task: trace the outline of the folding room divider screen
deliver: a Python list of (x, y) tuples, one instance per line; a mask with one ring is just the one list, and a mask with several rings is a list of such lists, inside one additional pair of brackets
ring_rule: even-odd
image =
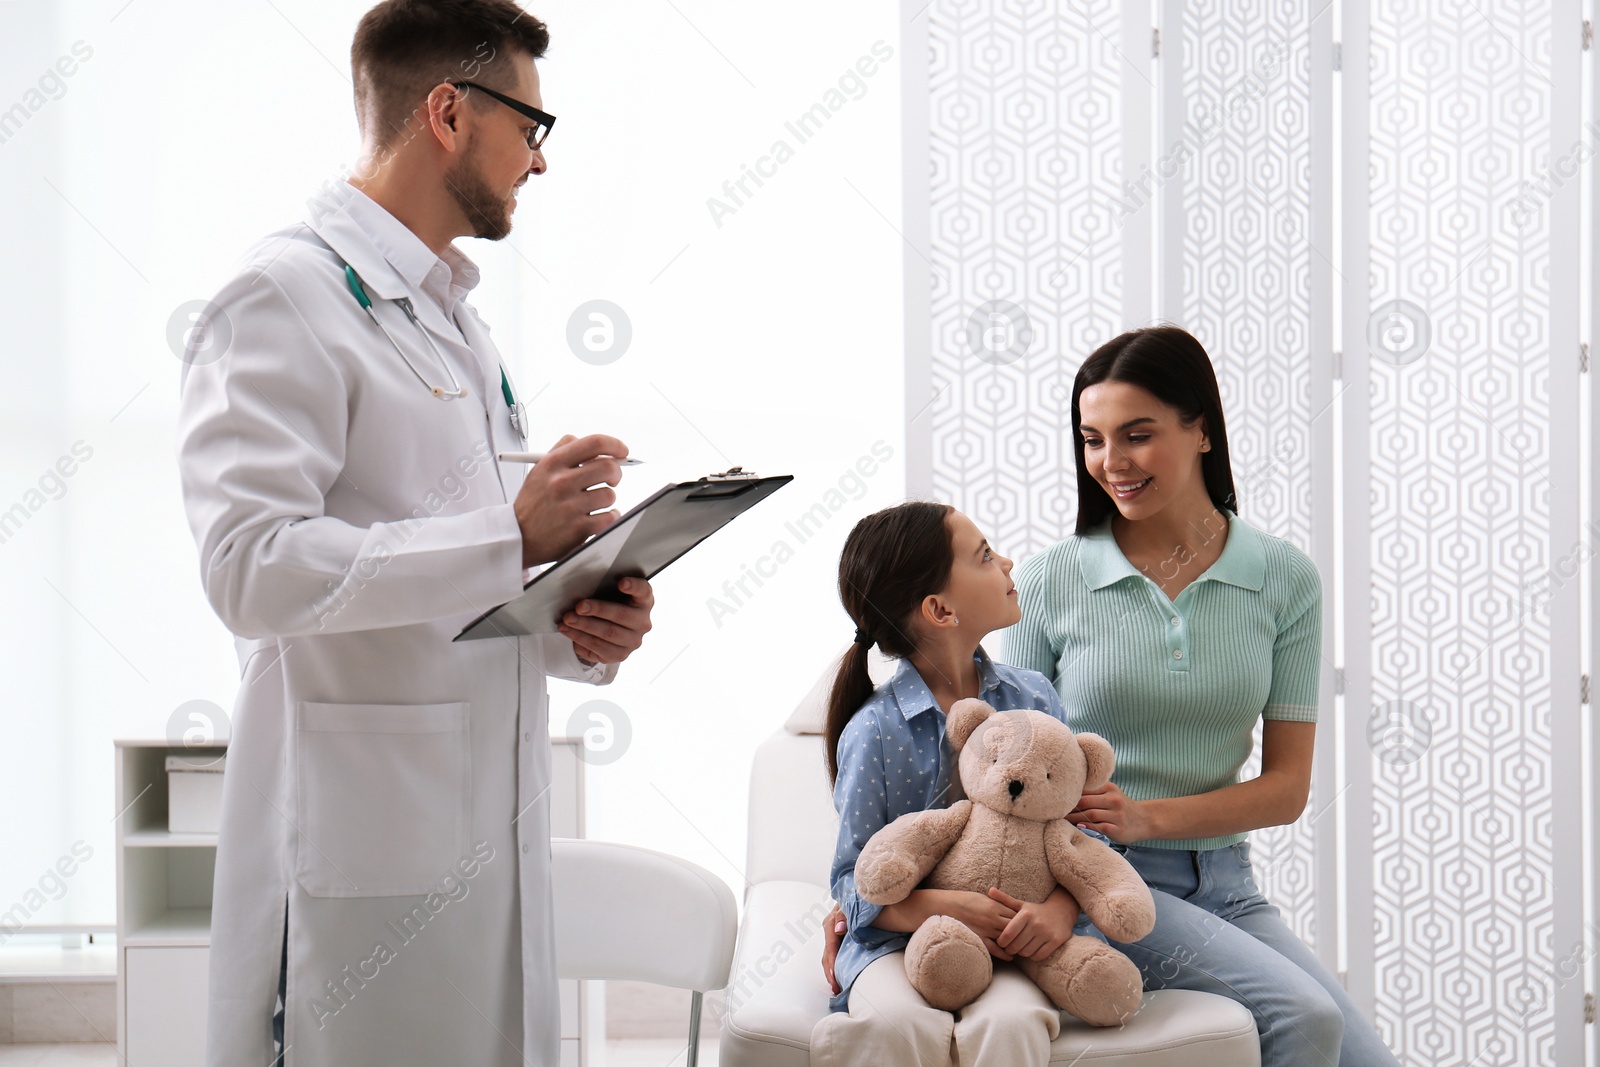
[(1586, 993), (1596, 950), (1585, 887), (1585, 780), (1596, 761), (1584, 720), (1580, 590), (1600, 537), (1580, 508), (1582, 428), (1595, 401), (1587, 356), (1581, 275), (1594, 233), (1595, 99), (1584, 99), (1583, 66), (1593, 62), (1580, 0), (1294, 3), (1077, 0), (1069, 4), (905, 0), (903, 13), (908, 489), (967, 510), (1004, 551), (1023, 559), (1070, 533), (1077, 513), (1069, 425), (1073, 376), (1087, 353), (1126, 327), (1171, 320), (1199, 336), (1219, 370), (1242, 516), (1305, 549), (1324, 575), (1324, 670), (1313, 800), (1298, 824), (1254, 834), (1257, 875), (1288, 921), (1335, 970), (1408, 1065), (1584, 1063)]

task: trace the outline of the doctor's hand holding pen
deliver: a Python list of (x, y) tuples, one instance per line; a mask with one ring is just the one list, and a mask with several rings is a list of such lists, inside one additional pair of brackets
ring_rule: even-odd
[[(607, 435), (590, 435), (582, 438), (566, 435), (529, 471), (514, 502), (514, 512), (522, 532), (524, 568), (556, 560), (615, 521), (621, 514), (611, 507), (617, 499), (614, 488), (621, 478), (621, 462), (629, 453), (622, 441)], [(640, 646), (651, 626), (650, 615), (655, 600), (648, 580), (631, 576), (620, 583), (618, 590), (629, 598), (627, 603), (591, 598), (579, 601), (564, 617), (558, 630), (572, 641), (579, 659), (586, 664), (621, 662)]]

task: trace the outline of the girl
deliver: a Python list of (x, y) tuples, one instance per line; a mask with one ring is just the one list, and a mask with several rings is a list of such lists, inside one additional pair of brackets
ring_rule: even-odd
[[(1105, 835), (1154, 890), (1158, 916), (1153, 934), (1136, 944), (1116, 944), (1141, 967), (1147, 988), (1196, 988), (1232, 998), (1253, 1011), (1260, 1034), (1263, 1066), (1395, 1067), (1396, 1061), (1330, 973), (1284, 923), (1253, 882), (1247, 831), (1299, 819), (1309, 796), (1319, 677), (1321, 590), (1313, 562), (1288, 542), (1260, 531), (1237, 516), (1227, 441), (1215, 373), (1202, 345), (1180, 328), (1158, 327), (1126, 332), (1095, 351), (1077, 373), (1071, 407), (1079, 502), (1077, 533), (1030, 560), (1018, 571), (1023, 621), (1006, 634), (1006, 660), (1047, 674), (1059, 692), (1074, 730), (1101, 733), (1118, 753), (1114, 782), (1084, 798), (1072, 817), (1083, 829)], [(1239, 782), (1257, 718), (1264, 719), (1260, 776)], [(1085, 921), (1078, 932), (1100, 933)]]
[[(831, 694), (826, 731), (828, 767), (841, 820), (830, 884), (850, 929), (837, 955), (833, 1010), (813, 1031), (810, 1062), (821, 1067), (850, 1063), (879, 1067), (992, 1064), (1007, 1067), (1045, 1067), (1061, 1014), (1020, 970), (1004, 962), (996, 964), (992, 986), (958, 1015), (930, 1007), (908, 983), (902, 962), (909, 935), (930, 914), (955, 916), (980, 935), (998, 960), (1047, 957), (1065, 942), (1079, 913), (1074, 900), (1060, 888), (1043, 904), (1022, 903), (993, 887), (988, 894), (918, 889), (903, 903), (879, 908), (860, 899), (854, 890), (854, 864), (872, 834), (902, 814), (949, 804), (953, 761), (945, 743), (945, 715), (958, 699), (977, 696), (1000, 710), (1031, 708), (1062, 718), (1062, 704), (1047, 678), (992, 662), (979, 643), (987, 633), (1017, 623), (1020, 613), (1009, 560), (995, 553), (972, 522), (947, 505), (914, 501), (870, 515), (855, 526), (842, 550), (839, 596), (856, 629), (855, 641), (841, 662)], [(875, 689), (867, 671), (868, 650), (874, 643), (901, 662), (892, 680)]]

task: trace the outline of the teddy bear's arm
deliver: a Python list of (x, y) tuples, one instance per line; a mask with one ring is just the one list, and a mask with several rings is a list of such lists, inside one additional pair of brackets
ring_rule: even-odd
[(971, 816), (971, 801), (962, 800), (946, 808), (907, 813), (877, 831), (863, 849), (855, 864), (855, 885), (860, 897), (872, 904), (887, 905), (902, 902), (927, 877), (960, 836)]
[(1155, 922), (1154, 900), (1144, 881), (1127, 861), (1102, 843), (1087, 836), (1063, 819), (1050, 824), (1046, 829), (1045, 842), (1050, 869), (1057, 882), (1074, 895), (1084, 913), (1111, 939), (1124, 942), (1136, 941), (1150, 934)]

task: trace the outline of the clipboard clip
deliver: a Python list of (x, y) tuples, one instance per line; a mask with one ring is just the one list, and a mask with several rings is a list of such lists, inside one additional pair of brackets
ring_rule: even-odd
[(707, 475), (707, 481), (746, 480), (760, 477), (754, 472), (745, 472), (741, 466), (733, 466), (724, 472)]

